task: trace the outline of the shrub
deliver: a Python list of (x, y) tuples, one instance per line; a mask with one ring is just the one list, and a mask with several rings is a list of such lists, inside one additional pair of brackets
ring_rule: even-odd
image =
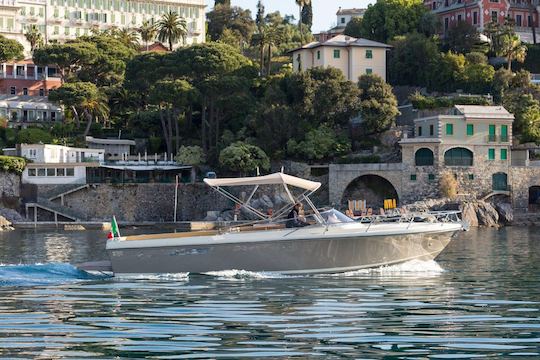
[(270, 162), (268, 157), (262, 149), (256, 146), (243, 142), (239, 141), (230, 145), (221, 151), (219, 157), (219, 161), (222, 166), (231, 170), (243, 173), (253, 171), (258, 167), (266, 170), (270, 168)]
[(29, 128), (25, 129), (21, 129), (17, 134), (17, 143), (35, 144), (39, 143), (48, 144), (52, 142), (52, 135), (48, 132), (42, 129), (36, 128)]
[(456, 197), (457, 193), (458, 183), (455, 177), (452, 173), (446, 172), (441, 175), (441, 177), (439, 183), (440, 191), (442, 196), (452, 199)]
[(205, 163), (206, 158), (203, 149), (199, 146), (181, 146), (176, 157), (176, 161), (182, 164), (187, 165), (191, 165), (195, 166), (200, 165)]
[(481, 96), (467, 96), (445, 97), (429, 97), (424, 96), (417, 92), (416, 92), (409, 98), (415, 109), (423, 110), (426, 109), (434, 109), (451, 107), (455, 105), (489, 105), (490, 103), (487, 99)]
[(3, 171), (15, 173), (20, 175), (23, 171), (26, 165), (26, 159), (20, 157), (8, 156), (0, 155), (0, 167)]

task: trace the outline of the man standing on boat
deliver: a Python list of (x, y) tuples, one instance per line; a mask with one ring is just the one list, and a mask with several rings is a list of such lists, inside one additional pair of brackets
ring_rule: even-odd
[(287, 217), (288, 221), (287, 220), (286, 226), (287, 228), (300, 227), (308, 226), (310, 224), (305, 221), (301, 218), (300, 212), (302, 207), (301, 203), (296, 203), (292, 209), (289, 213)]

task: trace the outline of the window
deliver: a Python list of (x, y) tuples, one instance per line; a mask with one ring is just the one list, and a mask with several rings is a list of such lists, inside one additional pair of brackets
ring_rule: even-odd
[(66, 176), (74, 176), (74, 168), (66, 168)]
[(437, 3), (436, 2), (432, 2), (432, 10), (436, 10), (437, 6)]
[(463, 15), (459, 14), (457, 16), (457, 21), (460, 22), (462, 21), (462, 16)]
[(417, 178), (416, 174), (411, 174), (410, 176), (410, 180), (412, 181), (416, 181), (417, 179)]
[(23, 95), (28, 95), (28, 88), (24, 87), (26, 88), (23, 88)]
[(38, 11), (39, 17), (43, 17), (44, 15), (44, 8), (42, 7), (40, 7)]
[(56, 174), (55, 168), (47, 168), (46, 171), (46, 176), (55, 176)]
[(488, 160), (495, 160), (495, 149), (491, 148), (489, 149), (488, 150)]
[(335, 49), (333, 52), (333, 57), (337, 59), (341, 58), (340, 57), (340, 50)]
[(465, 148), (456, 147), (448, 150), (445, 152), (444, 157), (445, 165), (450, 166), (473, 166), (473, 153), (469, 150)]
[(366, 74), (368, 74), (368, 75), (373, 73), (373, 70), (371, 68), (367, 68), (366, 70)]
[(474, 125), (472, 124), (467, 124), (467, 136), (471, 136), (474, 135)]
[(478, 24), (478, 14), (475, 10), (475, 12), (473, 12), (473, 23), (474, 25)]
[(65, 176), (65, 169), (63, 168), (57, 168), (56, 171), (56, 176)]
[(58, 35), (59, 33), (59, 26), (54, 26), (53, 31), (53, 35)]
[(10, 94), (12, 95), (16, 95), (16, 88), (15, 86), (11, 86), (10, 89)]
[(39, 96), (45, 96), (44, 91), (43, 87), (42, 89), (41, 87), (39, 90)]
[(434, 134), (434, 125), (429, 125), (429, 132), (430, 136), (433, 136)]
[(501, 125), (501, 133), (500, 138), (501, 136), (501, 142), (507, 142), (508, 140), (508, 126), (506, 125)]
[(345, 24), (346, 20), (345, 17), (342, 17), (341, 19), (341, 23), (344, 24)]
[(70, 34), (70, 29), (69, 27), (65, 27), (64, 30), (64, 35), (69, 36)]
[(491, 20), (493, 23), (497, 23), (498, 21), (498, 12), (496, 11), (491, 11)]
[(36, 169), (28, 169), (28, 176), (36, 176)]
[(427, 148), (422, 148), (418, 150), (417, 150), (415, 154), (415, 166), (432, 166), (434, 163), (434, 156), (433, 151)]
[(488, 142), (495, 142), (496, 140), (496, 126), (490, 123), (489, 128)]
[(372, 50), (368, 49), (367, 51), (366, 49), (365, 57), (368, 59), (372, 59), (373, 57), (373, 55)]
[(474, 174), (470, 173), (468, 175), (468, 179), (470, 180), (474, 180)]
[(446, 124), (446, 135), (453, 135), (453, 124)]
[(422, 136), (422, 128), (420, 125), (418, 128), (418, 136)]
[(317, 53), (317, 60), (320, 60), (321, 56), (320, 57), (321, 53), (320, 55), (320, 50), (318, 50)]
[(56, 119), (56, 112), (52, 111), (51, 114), (51, 121), (55, 121)]
[(520, 15), (516, 15), (516, 26), (522, 26), (522, 16)]
[(428, 175), (428, 181), (430, 181), (430, 182), (435, 180), (435, 175), (431, 173), (429, 174)]
[(503, 160), (507, 160), (507, 149), (500, 149), (500, 159)]
[(45, 174), (45, 168), (38, 168), (37, 171), (37, 176), (45, 176), (46, 172)]
[(445, 31), (448, 30), (449, 26), (449, 18), (445, 18), (444, 21), (444, 29)]

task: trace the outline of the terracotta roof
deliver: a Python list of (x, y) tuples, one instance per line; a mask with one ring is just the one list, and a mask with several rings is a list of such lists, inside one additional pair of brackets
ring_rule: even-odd
[[(161, 52), (168, 52), (169, 50), (168, 48), (161, 43), (159, 42), (154, 42), (154, 43), (149, 45), (148, 47), (148, 51)], [(140, 51), (147, 51), (145, 45), (144, 45), (140, 47)]]

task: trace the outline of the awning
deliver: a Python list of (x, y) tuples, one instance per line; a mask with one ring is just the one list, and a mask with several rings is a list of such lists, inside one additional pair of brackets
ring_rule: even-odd
[(100, 167), (119, 170), (143, 171), (164, 170), (173, 170), (190, 169), (192, 166), (179, 166), (165, 165), (161, 166), (157, 165), (101, 165)]
[(316, 191), (321, 185), (321, 183), (303, 179), (282, 173), (269, 174), (269, 175), (253, 177), (237, 178), (204, 179), (204, 182), (208, 185), (213, 187), (230, 186), (269, 185), (289, 185), (311, 191)]

